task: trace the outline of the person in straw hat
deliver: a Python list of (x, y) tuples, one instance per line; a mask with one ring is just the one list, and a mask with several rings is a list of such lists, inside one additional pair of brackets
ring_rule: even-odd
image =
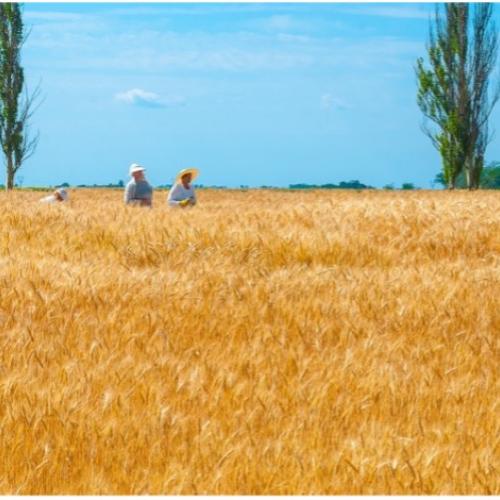
[(69, 198), (68, 192), (63, 188), (57, 188), (52, 194), (41, 199), (40, 200), (41, 203), (53, 203), (64, 202), (68, 200)]
[(168, 194), (167, 202), (169, 206), (184, 208), (190, 206), (194, 206), (196, 203), (196, 197), (194, 189), (191, 183), (198, 176), (199, 172), (197, 168), (187, 168), (182, 170), (177, 174), (175, 182)]
[(129, 173), (132, 178), (126, 186), (125, 188), (124, 199), (125, 204), (130, 205), (146, 206), (151, 207), (152, 205), (152, 199), (153, 189), (144, 176), (145, 168), (133, 162), (129, 169)]

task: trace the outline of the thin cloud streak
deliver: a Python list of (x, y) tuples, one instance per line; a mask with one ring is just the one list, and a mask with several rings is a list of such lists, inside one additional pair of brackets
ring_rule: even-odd
[(143, 90), (144, 89), (135, 88), (124, 92), (118, 93), (115, 95), (115, 99), (130, 105), (151, 108), (164, 108), (184, 105), (186, 102), (185, 98), (178, 96), (170, 96), (162, 98), (162, 97), (155, 93)]
[[(53, 37), (51, 31), (33, 32), (29, 40), (29, 48), (58, 53), (52, 59), (51, 64), (62, 68), (106, 70), (141, 71), (160, 73), (168, 69), (196, 71), (210, 71), (251, 72), (264, 70), (276, 72), (296, 68), (325, 68), (338, 67), (343, 70), (361, 68), (375, 68), (379, 66), (394, 66), (406, 64), (424, 50), (424, 42), (418, 42), (398, 37), (371, 37), (360, 41), (339, 37), (318, 39), (314, 37), (284, 33), (266, 35), (246, 32), (230, 33), (184, 33), (149, 31), (111, 34), (107, 33), (80, 32), (75, 30)], [(78, 61), (73, 55), (78, 52)]]
[(29, 21), (64, 22), (77, 22), (88, 17), (87, 15), (81, 14), (68, 13), (53, 11), (40, 11), (36, 12), (28, 12), (24, 13), (24, 18)]

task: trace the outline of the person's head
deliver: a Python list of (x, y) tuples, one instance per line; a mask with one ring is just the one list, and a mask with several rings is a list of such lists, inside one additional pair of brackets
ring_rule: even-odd
[(176, 178), (176, 182), (181, 184), (188, 189), (191, 183), (191, 182), (195, 180), (199, 173), (198, 169), (194, 168), (187, 168), (182, 170), (177, 174)]
[(192, 174), (193, 173), (189, 172), (182, 175), (181, 180), (181, 182), (186, 188), (189, 187), (192, 180)]
[(58, 188), (60, 189), (56, 189), (53, 194), (56, 200), (60, 202), (65, 201), (68, 199), (68, 194), (66, 190), (62, 188)]
[(136, 181), (144, 180), (145, 176), (144, 174), (145, 168), (135, 163), (131, 165), (129, 169), (129, 173), (135, 180)]

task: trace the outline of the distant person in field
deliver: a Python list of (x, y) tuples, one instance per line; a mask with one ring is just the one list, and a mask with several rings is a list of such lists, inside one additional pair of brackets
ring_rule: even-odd
[(196, 195), (192, 183), (199, 174), (198, 168), (187, 168), (182, 170), (177, 174), (175, 182), (168, 194), (167, 202), (169, 206), (185, 208), (189, 206), (194, 206), (196, 203)]
[(68, 193), (67, 192), (64, 188), (60, 188), (55, 190), (52, 194), (41, 199), (40, 200), (41, 203), (53, 203), (64, 202), (68, 201), (69, 197)]
[(129, 169), (129, 173), (132, 178), (126, 186), (124, 196), (124, 202), (128, 205), (144, 206), (151, 207), (152, 203), (153, 188), (152, 187), (145, 178), (144, 171), (145, 173), (145, 168), (140, 165), (133, 163)]

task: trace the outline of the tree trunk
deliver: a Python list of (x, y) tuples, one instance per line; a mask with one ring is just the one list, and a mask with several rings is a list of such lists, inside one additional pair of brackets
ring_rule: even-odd
[(472, 182), (473, 184), (472, 177), (472, 167), (470, 164), (465, 167), (466, 181), (468, 190), (472, 190), (473, 189)]
[(10, 156), (11, 155), (7, 156), (7, 173), (6, 190), (12, 190), (14, 187), (14, 178), (15, 174), (14, 170), (12, 157)]
[(480, 188), (481, 176), (483, 170), (484, 164), (484, 157), (482, 156), (478, 156), (474, 164), (473, 177), (474, 185), (475, 189), (479, 189)]
[(450, 175), (449, 177), (448, 184), (448, 189), (450, 190), (454, 190), (456, 187), (458, 174), (455, 169)]

